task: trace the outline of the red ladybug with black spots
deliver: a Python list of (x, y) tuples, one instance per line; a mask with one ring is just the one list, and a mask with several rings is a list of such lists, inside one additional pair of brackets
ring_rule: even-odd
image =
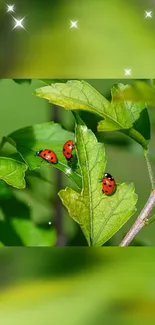
[(49, 163), (56, 164), (58, 161), (57, 157), (54, 151), (53, 151), (49, 149), (43, 149), (45, 150), (41, 150), (37, 152), (36, 151), (36, 155), (41, 157), (43, 159), (49, 162)]
[(104, 176), (102, 180), (102, 192), (106, 194), (107, 195), (111, 195), (115, 192), (116, 188), (116, 183), (114, 178), (108, 173), (104, 173)]
[(70, 161), (73, 155), (72, 152), (74, 148), (74, 144), (72, 140), (69, 140), (64, 144), (63, 149), (63, 154), (68, 161)]

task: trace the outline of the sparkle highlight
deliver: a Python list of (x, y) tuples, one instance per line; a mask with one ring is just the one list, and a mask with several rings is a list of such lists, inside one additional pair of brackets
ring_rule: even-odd
[(70, 28), (77, 28), (78, 29), (77, 23), (78, 25), (78, 20), (76, 21), (71, 21), (70, 19)]
[(131, 69), (124, 69), (124, 72), (125, 76), (130, 76), (131, 74)]
[(71, 168), (67, 168), (65, 172), (67, 175), (71, 174), (72, 170), (71, 172)]
[(15, 7), (14, 3), (13, 5), (8, 5), (7, 3), (7, 12), (14, 12), (14, 7)]
[(18, 28), (22, 28), (26, 30), (24, 27), (22, 22), (24, 21), (25, 17), (21, 19), (17, 19), (13, 17), (13, 18), (15, 22), (15, 27), (14, 25), (13, 29)]
[(152, 18), (152, 11), (145, 11), (145, 18)]

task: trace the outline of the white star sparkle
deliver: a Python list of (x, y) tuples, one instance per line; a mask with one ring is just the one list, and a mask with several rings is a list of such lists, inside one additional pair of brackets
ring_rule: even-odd
[(72, 171), (71, 168), (67, 168), (65, 172), (67, 175), (71, 174)]
[(13, 17), (13, 18), (15, 22), (15, 26), (12, 28), (14, 29), (18, 27), (18, 28), (22, 28), (26, 30), (24, 27), (22, 23), (24, 21), (25, 17), (21, 19), (17, 19)]
[(53, 223), (50, 221), (47, 223), (50, 225)]
[(12, 4), (14, 5), (8, 5), (7, 3), (7, 12), (14, 12), (14, 6), (16, 5)]
[(124, 72), (125, 76), (130, 76), (131, 74), (131, 69), (124, 69)]
[(145, 18), (152, 18), (152, 11), (145, 11)]
[(78, 23), (78, 19), (77, 21), (71, 21), (70, 19), (70, 28), (78, 28), (77, 23)]

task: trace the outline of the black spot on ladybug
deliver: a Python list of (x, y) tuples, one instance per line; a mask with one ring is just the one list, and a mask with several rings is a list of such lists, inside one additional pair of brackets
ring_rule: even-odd
[(63, 148), (64, 153), (65, 152), (65, 148)]
[(48, 151), (48, 153), (51, 153), (51, 151)]
[(112, 185), (109, 185), (109, 187), (112, 187)]
[(108, 193), (107, 189), (105, 192), (106, 193)]
[(68, 148), (69, 147), (72, 145), (68, 144)]
[(44, 153), (44, 157), (46, 157), (46, 153)]
[(69, 151), (68, 153), (67, 151), (67, 155), (70, 155)]
[(106, 182), (104, 182), (104, 185), (106, 185)]

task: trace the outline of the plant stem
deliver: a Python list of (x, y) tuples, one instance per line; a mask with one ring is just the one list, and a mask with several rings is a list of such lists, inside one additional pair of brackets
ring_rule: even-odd
[(128, 246), (133, 239), (136, 235), (146, 224), (147, 217), (148, 217), (151, 211), (155, 205), (155, 190), (152, 190), (152, 191), (147, 202), (142, 210), (140, 214), (131, 228), (122, 241), (119, 246), (124, 247), (124, 246)]
[(155, 188), (155, 182), (152, 169), (148, 156), (148, 150), (146, 149), (144, 149), (144, 155), (146, 162), (148, 170), (150, 181), (151, 182), (152, 190)]

